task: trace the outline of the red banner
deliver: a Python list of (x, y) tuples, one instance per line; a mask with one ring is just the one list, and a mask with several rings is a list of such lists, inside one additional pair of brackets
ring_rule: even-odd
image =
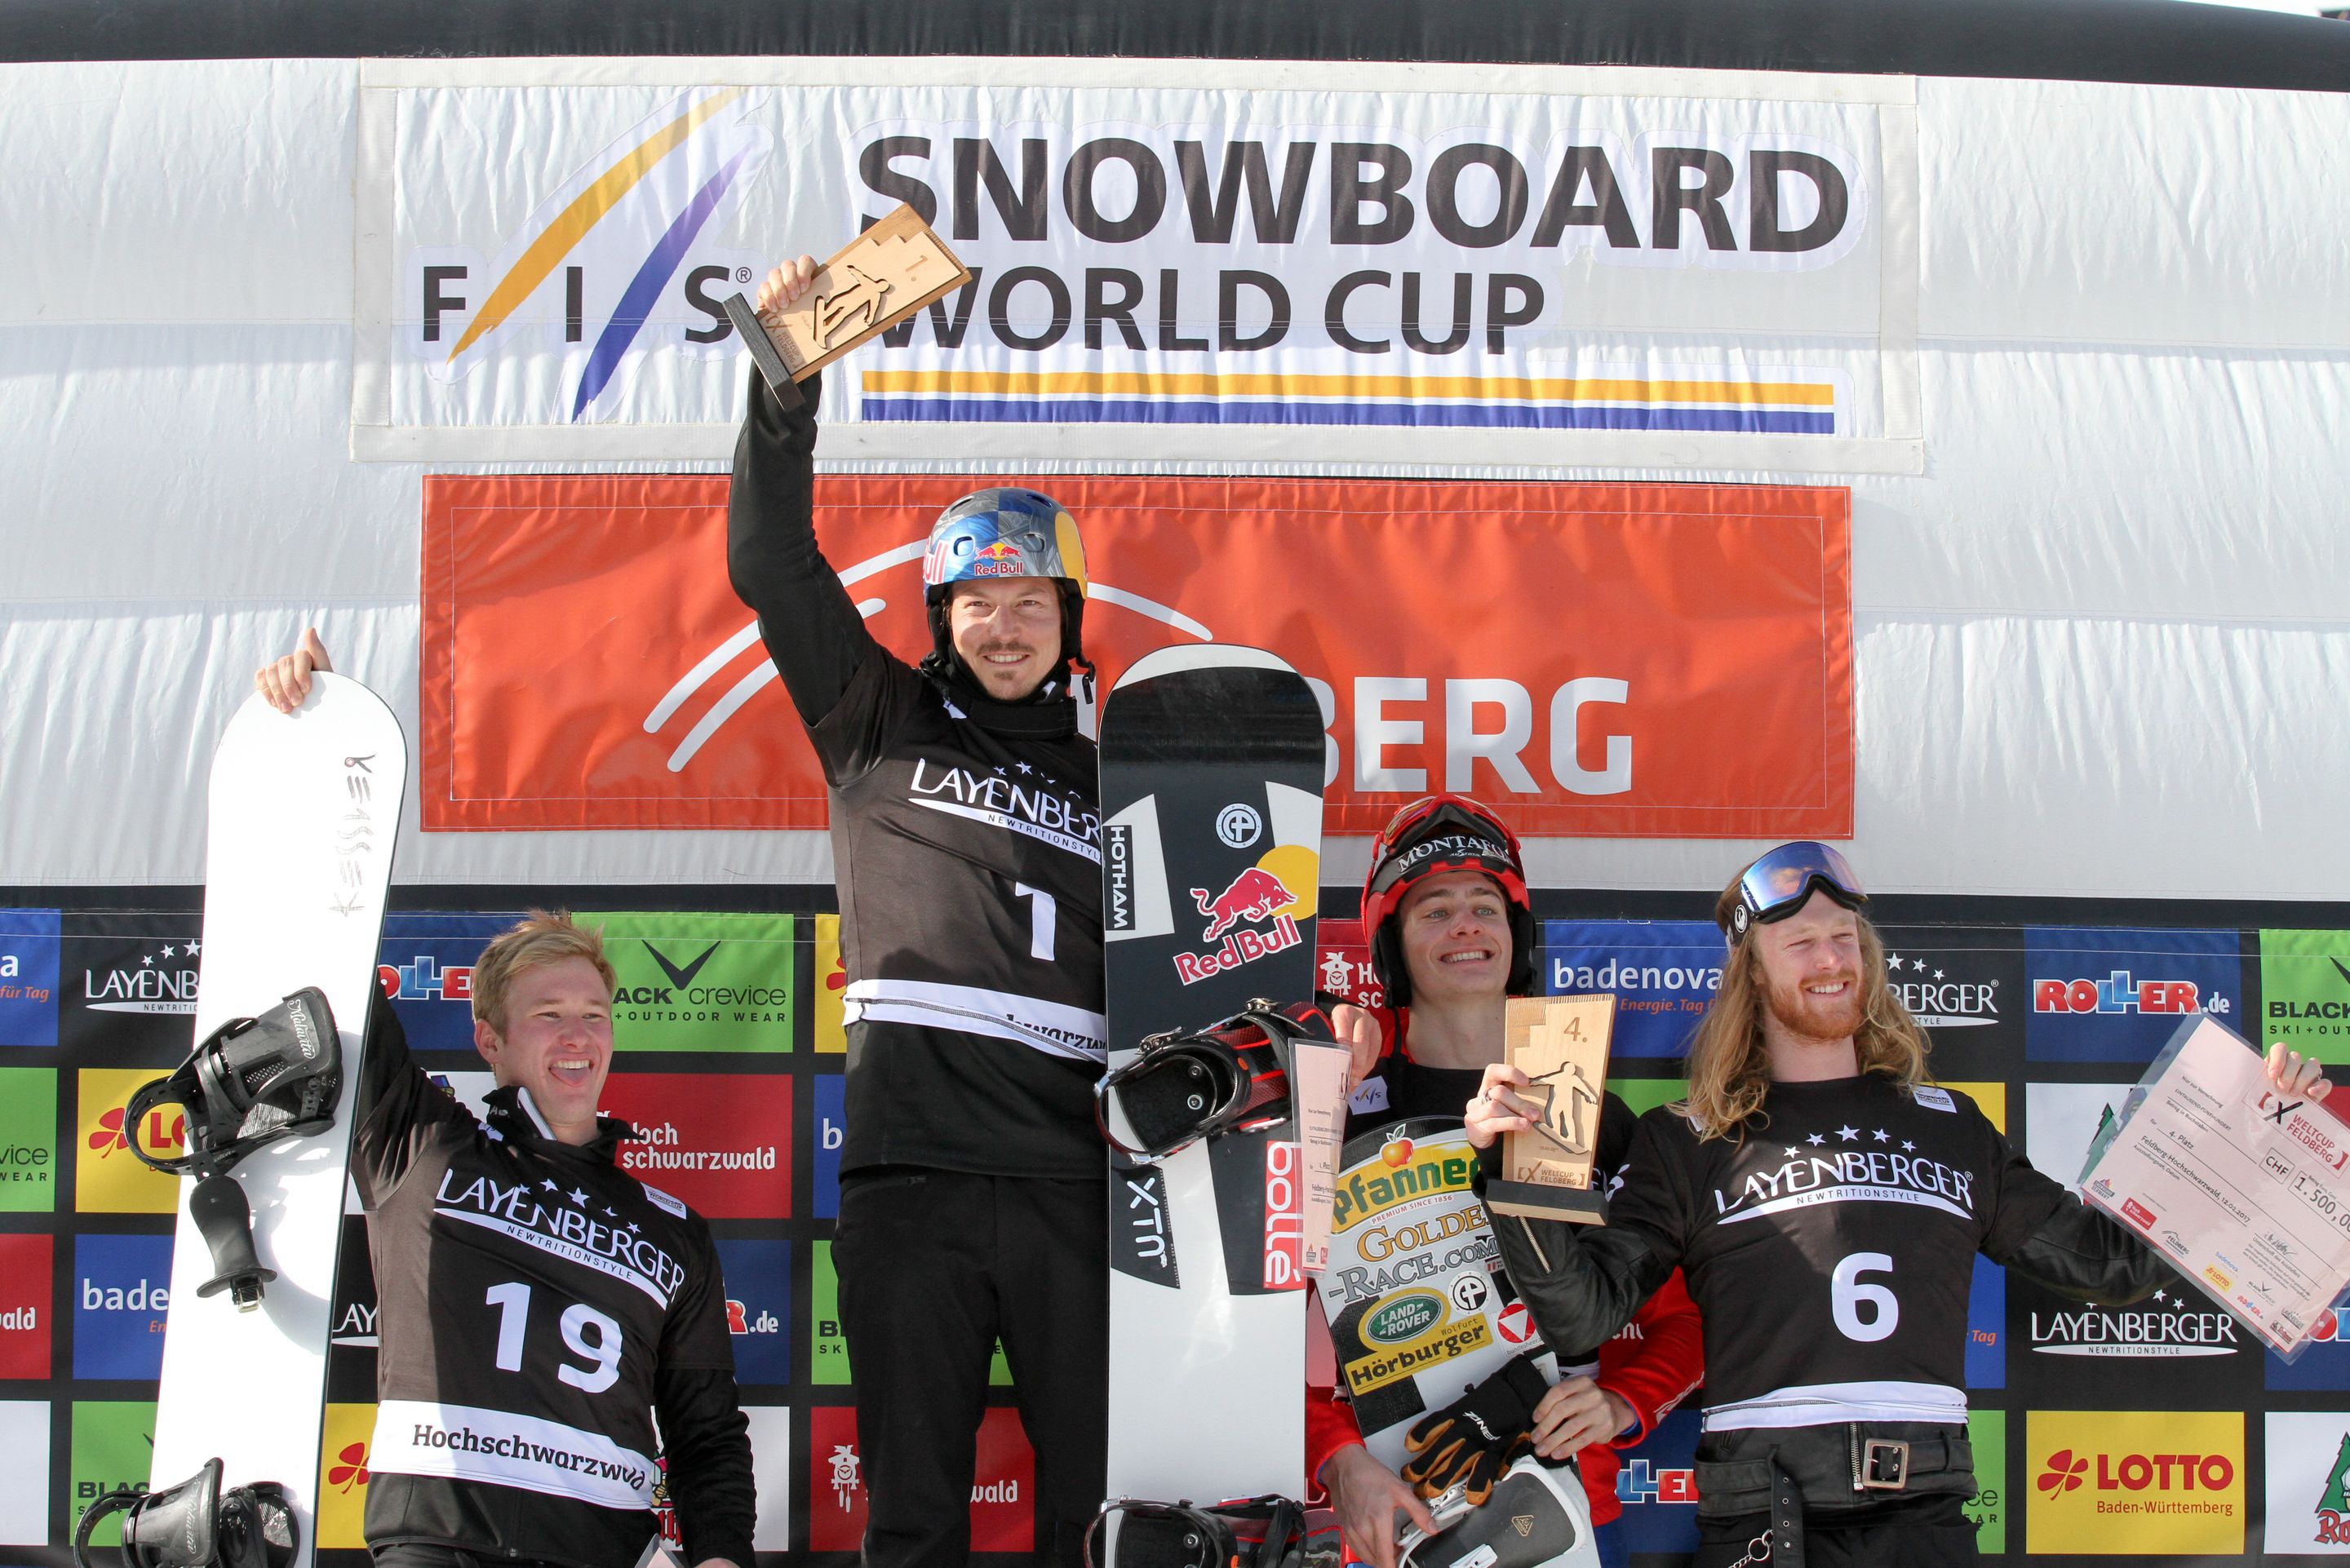
[[(1848, 493), (1822, 487), (1116, 477), (1045, 482), (1082, 524), (1094, 583), (1086, 635), (1105, 690), (1134, 658), (1169, 642), (1211, 639), (1267, 647), (1316, 682), (1329, 723), (1331, 831), (1372, 832), (1399, 804), (1434, 789), (1461, 789), (1495, 803), (1523, 833), (1562, 836), (1849, 837), (1854, 759)], [(723, 477), (433, 476), (424, 486), (422, 821), (427, 829), (824, 827), (825, 790), (795, 714), (726, 580)], [(856, 476), (818, 481), (818, 537), (883, 642), (911, 659), (927, 649), (918, 547), (938, 509), (972, 486), (965, 477)]]

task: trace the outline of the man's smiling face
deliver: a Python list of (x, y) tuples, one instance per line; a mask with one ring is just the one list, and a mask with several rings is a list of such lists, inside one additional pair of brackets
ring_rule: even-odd
[(579, 1143), (593, 1137), (600, 1093), (610, 1066), (613, 1046), (610, 993), (598, 969), (586, 958), (573, 957), (521, 971), (509, 981), (502, 1029), (486, 1019), (475, 1019), (476, 1046), (500, 1085), (525, 1088), (543, 1118), (561, 1141)]
[(1492, 877), (1480, 871), (1463, 869), (1436, 874), (1415, 885), (1398, 908), (1399, 936), (1415, 1003), (1503, 995), (1505, 989), (1513, 953), (1509, 905)]

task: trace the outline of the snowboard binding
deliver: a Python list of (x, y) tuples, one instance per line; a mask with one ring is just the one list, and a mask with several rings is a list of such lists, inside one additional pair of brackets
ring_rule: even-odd
[(1231, 1129), (1252, 1130), (1284, 1120), (1291, 1115), (1289, 1081), (1295, 1040), (1331, 1040), (1334, 1032), (1326, 1016), (1312, 1003), (1274, 1004), (1260, 998), (1241, 1012), (1196, 1033), (1170, 1032), (1144, 1039), (1138, 1057), (1102, 1078), (1097, 1089), (1097, 1123), (1107, 1142), (1127, 1155), (1154, 1159), (1166, 1158), (1194, 1141)]
[[(130, 1098), (125, 1114), (126, 1136), (133, 1156), (161, 1173), (198, 1177), (190, 1209), (213, 1253), (215, 1275), (198, 1289), (200, 1297), (228, 1291), (240, 1311), (254, 1310), (273, 1273), (260, 1265), (253, 1247), (249, 1205), (228, 1171), (246, 1156), (280, 1138), (315, 1134), (329, 1127), (341, 1093), (342, 1063), (335, 1022), (323, 992), (306, 987), (258, 1017), (230, 1020), (198, 1044), (178, 1070), (145, 1085)], [(173, 1103), (185, 1109), (187, 1154), (161, 1156), (145, 1149), (138, 1136), (151, 1109)]]
[(224, 1461), (215, 1457), (188, 1480), (159, 1492), (112, 1490), (95, 1499), (81, 1514), (71, 1546), (77, 1568), (93, 1568), (88, 1551), (96, 1526), (115, 1512), (124, 1513), (120, 1551), (123, 1568), (288, 1568), (297, 1554), (300, 1526), (284, 1490), (277, 1482), (255, 1482), (222, 1492)]
[(1467, 1482), (1455, 1486), (1430, 1501), (1439, 1529), (1432, 1534), (1412, 1526), (1401, 1536), (1399, 1568), (1598, 1568), (1599, 1560), (1583, 1484), (1572, 1462), (1549, 1463), (1530, 1453), (1517, 1459), (1492, 1487), (1483, 1504), (1470, 1503)]
[[(1081, 1547), (1085, 1568), (1315, 1568), (1325, 1558), (1336, 1564), (1337, 1542), (1307, 1534), (1302, 1505), (1284, 1497), (1268, 1495), (1201, 1508), (1186, 1501), (1169, 1504), (1122, 1497), (1106, 1504), (1088, 1527)], [(1096, 1541), (1112, 1515), (1122, 1516), (1114, 1544), (1106, 1557), (1096, 1557)]]

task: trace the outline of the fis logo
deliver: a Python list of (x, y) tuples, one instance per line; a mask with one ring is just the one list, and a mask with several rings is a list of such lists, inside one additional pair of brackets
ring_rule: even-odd
[(2035, 1013), (2147, 1014), (2178, 1016), (2206, 1012), (2219, 1015), (2230, 1011), (2228, 998), (2217, 994), (2204, 1000), (2194, 981), (2160, 979), (2137, 981), (2128, 971), (2116, 970), (2105, 979), (2039, 979), (2033, 983), (2033, 1004)]
[(387, 998), (399, 1001), (444, 1000), (452, 1002), (471, 1002), (472, 965), (442, 967), (432, 954), (420, 954), (406, 965), (380, 964), (377, 972)]
[(405, 295), (421, 307), (411, 343), (436, 379), (454, 383), (490, 359), (509, 361), (551, 348), (562, 358), (570, 421), (588, 418), (660, 337), (671, 346), (715, 348), (732, 334), (713, 287), (724, 292), (751, 284), (751, 267), (710, 263), (698, 241), (722, 207), (739, 195), (769, 152), (773, 134), (754, 118), (760, 99), (742, 87), (690, 88), (610, 142), (545, 197), (487, 264), (458, 248), (420, 247), (410, 254)]

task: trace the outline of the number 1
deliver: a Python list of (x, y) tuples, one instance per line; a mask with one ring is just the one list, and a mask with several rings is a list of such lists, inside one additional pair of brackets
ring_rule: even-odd
[(1015, 883), (1015, 897), (1032, 898), (1032, 929), (1031, 957), (1048, 961), (1053, 961), (1057, 916), (1055, 900), (1050, 894), (1039, 888)]

